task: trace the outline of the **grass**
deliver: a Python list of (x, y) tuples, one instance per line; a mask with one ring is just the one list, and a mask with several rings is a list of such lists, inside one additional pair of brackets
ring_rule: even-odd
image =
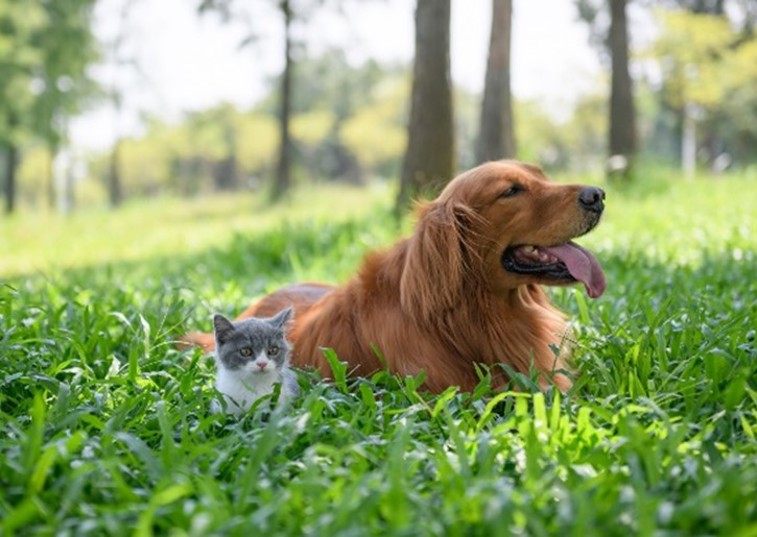
[[(1, 224), (12, 257), (2, 256), (0, 299), (0, 515), (2, 535), (367, 535), (660, 535), (757, 536), (757, 228), (757, 182), (734, 178), (685, 184), (663, 181), (626, 190), (610, 189), (606, 221), (581, 242), (596, 251), (608, 275), (609, 289), (601, 299), (590, 302), (579, 288), (554, 290), (554, 300), (575, 318), (579, 379), (570, 394), (530, 392), (527, 379), (514, 379), (521, 389), (493, 394), (484, 381), (473, 394), (424, 394), (421, 379), (386, 375), (321, 383), (308, 372), (299, 374), (303, 396), (284, 412), (271, 412), (266, 400), (241, 420), (211, 414), (213, 363), (198, 353), (179, 353), (170, 340), (186, 327), (208, 327), (212, 311), (233, 313), (255, 296), (294, 279), (342, 280), (354, 271), (364, 251), (390, 243), (399, 232), (391, 221), (387, 192), (331, 194), (319, 204), (309, 194), (284, 210), (266, 208), (254, 197), (189, 204), (174, 202), (136, 204), (112, 216), (93, 213), (62, 221), (19, 219)], [(339, 219), (345, 197), (354, 211)]]
[(173, 256), (184, 256), (205, 251), (210, 247), (227, 248), (236, 235), (270, 230), (281, 227), (282, 221), (292, 224), (301, 223), (303, 219), (327, 220), (332, 226), (369, 211), (379, 202), (388, 203), (390, 191), (386, 184), (378, 183), (369, 188), (321, 186), (300, 189), (288, 203), (270, 207), (261, 193), (239, 193), (214, 196), (211, 203), (202, 197), (193, 200), (159, 199), (129, 203), (115, 214), (107, 210), (87, 210), (62, 218), (58, 214), (43, 213), (19, 214), (0, 220), (0, 251), (12, 253), (0, 258), (0, 276), (15, 276), (33, 273), (49, 273), (67, 269), (129, 261), (142, 262), (169, 254)]

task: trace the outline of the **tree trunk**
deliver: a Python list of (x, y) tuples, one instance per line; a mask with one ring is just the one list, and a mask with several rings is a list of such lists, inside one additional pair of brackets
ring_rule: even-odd
[(109, 197), (110, 207), (115, 209), (120, 206), (123, 201), (123, 195), (121, 175), (121, 165), (120, 161), (121, 151), (121, 139), (116, 139), (111, 152), (109, 164), (109, 172), (108, 176), (109, 182)]
[(18, 160), (18, 148), (13, 144), (11, 143), (6, 146), (5, 175), (5, 210), (6, 214), (11, 214), (15, 211), (16, 193), (16, 175)]
[(492, 23), (483, 101), (481, 111), (480, 129), (477, 147), (477, 162), (515, 157), (516, 152), (511, 96), (510, 60), (512, 17), (512, 0), (492, 0)]
[(290, 0), (281, 0), (280, 8), (284, 16), (285, 40), (285, 67), (282, 75), (281, 90), (280, 129), (280, 150), (276, 176), (272, 195), (273, 201), (280, 200), (289, 191), (291, 184), (290, 162), (292, 155), (292, 151), (289, 127), (291, 111), (291, 93), (293, 64), (291, 50), (292, 46), (291, 39), (291, 31), (292, 15)]
[(609, 0), (611, 12), (611, 21), (608, 41), (610, 50), (612, 66), (612, 77), (610, 103), (610, 132), (609, 147), (610, 157), (621, 157), (625, 163), (622, 170), (622, 175), (628, 178), (636, 148), (635, 112), (632, 83), (629, 70), (629, 48), (626, 11), (627, 0)]
[(61, 211), (65, 214), (70, 214), (74, 212), (76, 206), (75, 187), (75, 176), (73, 160), (69, 157), (64, 161), (65, 165), (62, 171), (62, 176), (63, 180), (62, 184), (61, 207)]
[(46, 181), (47, 199), (48, 209), (52, 211), (56, 210), (56, 197), (55, 174), (55, 159), (57, 155), (57, 148), (49, 144), (48, 149), (47, 176)]
[(435, 195), (452, 177), (455, 170), (455, 157), (452, 90), (450, 72), (450, 0), (418, 0), (415, 18), (415, 53), (407, 151), (404, 160), (397, 208), (400, 212), (406, 208), (410, 200), (418, 194)]

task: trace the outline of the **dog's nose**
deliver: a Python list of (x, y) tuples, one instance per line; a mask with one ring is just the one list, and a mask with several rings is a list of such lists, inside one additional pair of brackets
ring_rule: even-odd
[(595, 187), (586, 187), (579, 192), (579, 204), (586, 210), (599, 213), (603, 212), (604, 206), (605, 193), (602, 189)]

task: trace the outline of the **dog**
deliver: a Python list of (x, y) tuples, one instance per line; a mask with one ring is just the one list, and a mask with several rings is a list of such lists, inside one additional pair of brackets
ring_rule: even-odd
[[(296, 310), (289, 335), (293, 345), (293, 366), (317, 368), (326, 379), (332, 372), (322, 349), (332, 348), (340, 360), (347, 362), (350, 373), (365, 376), (384, 368), (399, 375), (425, 374), (425, 389), (438, 393), (453, 385), (470, 392), (479, 382), (483, 365), (500, 387), (508, 381), (507, 370), (528, 374), (536, 369), (542, 389), (552, 384), (564, 392), (573, 385), (566, 359), (570, 352), (566, 343), (567, 319), (551, 303), (542, 286), (560, 286), (583, 282), (589, 297), (598, 298), (605, 290), (606, 278), (594, 255), (571, 240), (589, 232), (597, 225), (604, 210), (605, 192), (597, 187), (550, 183), (539, 167), (515, 161), (497, 161), (483, 164), (453, 178), (435, 200), (419, 205), (417, 223), (411, 236), (380, 252), (367, 255), (358, 273), (344, 285), (334, 286), (318, 283), (300, 283), (282, 288), (259, 300), (237, 317), (270, 316), (290, 305)], [(192, 333), (183, 336), (184, 343), (201, 346), (209, 352), (214, 346), (212, 334)]]

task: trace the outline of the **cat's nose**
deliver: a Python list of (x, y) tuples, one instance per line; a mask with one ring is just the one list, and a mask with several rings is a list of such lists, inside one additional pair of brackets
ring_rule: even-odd
[(268, 364), (268, 362), (267, 361), (258, 361), (257, 364), (260, 369), (264, 371)]

